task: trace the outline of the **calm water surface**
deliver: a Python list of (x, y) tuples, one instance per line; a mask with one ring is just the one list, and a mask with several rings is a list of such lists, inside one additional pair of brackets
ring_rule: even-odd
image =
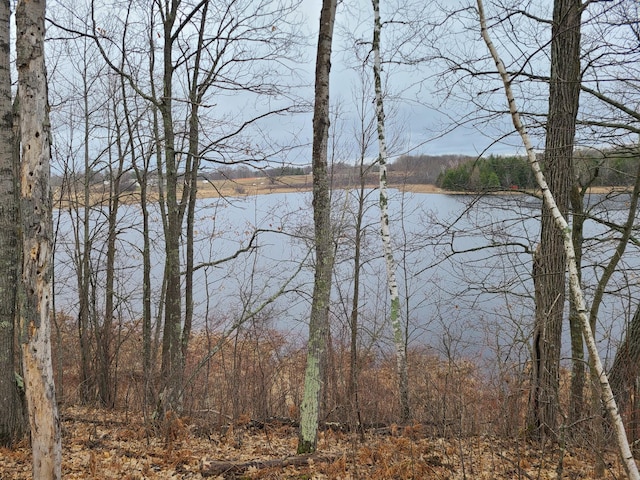
[[(517, 361), (528, 358), (527, 349), (533, 314), (531, 256), (537, 242), (539, 201), (520, 195), (492, 196), (480, 199), (470, 196), (434, 194), (402, 194), (396, 191), (391, 198), (392, 234), (396, 248), (397, 274), (403, 297), (403, 312), (412, 344), (425, 346), (442, 355), (494, 358)], [(203, 199), (198, 202), (195, 254), (195, 327), (222, 329), (257, 309), (282, 288), (287, 292), (250, 319), (253, 325), (263, 324), (305, 338), (312, 290), (312, 255), (308, 255), (313, 231), (310, 193), (288, 193), (228, 199)], [(385, 267), (379, 252), (377, 193), (370, 190), (366, 202), (360, 310), (363, 345), (389, 346), (389, 329), (386, 321), (387, 295)], [(119, 221), (117, 274), (118, 317), (126, 321), (140, 318), (142, 289), (142, 214), (137, 206), (123, 205)], [(335, 339), (346, 335), (351, 306), (354, 270), (352, 260), (356, 202), (353, 192), (334, 192), (333, 216), (337, 237), (335, 286), (333, 291), (332, 314)], [(601, 313), (598, 339), (602, 352), (607, 355), (636, 306), (638, 251), (631, 247), (624, 259), (624, 269), (615, 276)], [(73, 265), (76, 229), (70, 212), (60, 211), (55, 220), (58, 227), (55, 264), (56, 309), (77, 316), (77, 285)], [(589, 220), (586, 230), (583, 280), (588, 296), (611, 251), (611, 236), (601, 224)], [(106, 222), (104, 211), (92, 211), (90, 227), (93, 249), (92, 263), (93, 281), (100, 286), (104, 281)], [(160, 213), (152, 212), (153, 305), (158, 306), (164, 261)], [(598, 203), (602, 198), (591, 198), (592, 211), (610, 222), (624, 217), (624, 200), (607, 200), (606, 210)], [(260, 231), (252, 251), (217, 265), (212, 264), (247, 246), (255, 230)], [(103, 303), (98, 292), (95, 301), (99, 311)]]

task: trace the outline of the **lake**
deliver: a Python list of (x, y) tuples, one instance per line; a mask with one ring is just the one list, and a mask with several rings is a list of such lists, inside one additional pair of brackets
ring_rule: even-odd
[[(411, 345), (421, 345), (442, 356), (522, 362), (529, 358), (528, 348), (533, 322), (531, 255), (537, 244), (539, 201), (523, 195), (495, 195), (478, 198), (468, 195), (416, 194), (391, 191), (392, 236), (396, 247), (397, 272)], [(196, 225), (195, 264), (201, 267), (195, 272), (194, 328), (223, 329), (257, 308), (286, 285), (286, 292), (250, 320), (252, 324), (273, 327), (305, 340), (313, 283), (313, 256), (308, 254), (313, 238), (311, 192), (198, 200)], [(373, 348), (386, 349), (391, 343), (386, 317), (388, 308), (385, 267), (380, 254), (378, 196), (376, 190), (368, 190), (364, 220), (362, 282), (360, 298), (361, 344)], [(336, 231), (336, 266), (331, 313), (334, 339), (346, 340), (353, 285), (353, 242), (357, 192), (334, 191), (332, 214)], [(140, 319), (142, 290), (142, 214), (136, 205), (122, 205), (119, 220), (117, 258), (117, 316), (123, 321)], [(599, 349), (608, 357), (635, 308), (638, 295), (638, 249), (630, 246), (623, 260), (624, 268), (616, 274), (601, 312), (598, 328)], [(56, 310), (77, 316), (77, 285), (73, 268), (76, 230), (74, 212), (58, 211), (53, 219), (57, 227), (55, 269)], [(586, 225), (583, 281), (588, 298), (616, 239), (600, 224), (589, 220)], [(99, 293), (104, 281), (106, 227), (104, 212), (97, 208), (91, 212), (92, 274)], [(153, 306), (159, 306), (164, 256), (160, 212), (152, 211)], [(589, 202), (592, 213), (609, 222), (624, 217), (625, 198), (609, 199), (594, 195)], [(256, 229), (260, 229), (255, 250), (223, 263), (206, 266), (245, 247)], [(95, 301), (99, 312), (103, 302), (98, 293)], [(568, 338), (565, 334), (565, 352), (568, 348)]]

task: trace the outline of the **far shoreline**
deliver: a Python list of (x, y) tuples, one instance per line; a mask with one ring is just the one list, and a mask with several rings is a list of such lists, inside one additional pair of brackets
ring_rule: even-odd
[[(262, 177), (217, 181), (205, 181), (198, 185), (198, 198), (239, 197), (284, 193), (295, 193), (308, 192), (312, 190), (312, 184), (311, 175), (301, 175), (275, 180)], [(519, 189), (510, 189), (483, 191), (446, 190), (434, 184), (404, 183), (393, 182), (388, 184), (388, 188), (405, 192), (420, 194), (467, 195), (509, 195), (528, 194), (540, 196), (539, 191), (535, 191)], [(621, 193), (631, 191), (630, 187), (589, 187), (588, 193), (598, 194)], [(356, 185), (342, 185), (334, 187), (335, 190), (360, 188)], [(378, 182), (368, 182), (365, 188), (374, 189), (379, 187)], [(301, 177), (305, 181), (299, 181)]]
[[(289, 193), (299, 193), (312, 191), (312, 176), (309, 174), (274, 178), (260, 177), (219, 180), (199, 180), (198, 187), (198, 199), (217, 198), (240, 198), (261, 195)], [(437, 194), (457, 196), (498, 195), (512, 195), (527, 194), (540, 196), (539, 192), (528, 190), (520, 190), (468, 191), (454, 191), (442, 189), (434, 184), (424, 184), (400, 182), (391, 180), (387, 188), (417, 194)], [(92, 187), (90, 196), (92, 205), (104, 204), (108, 202), (110, 191), (101, 185)], [(598, 194), (618, 193), (630, 191), (630, 187), (591, 187), (588, 192)], [(120, 196), (120, 202), (131, 204), (140, 202), (140, 192), (139, 188), (134, 191), (122, 192)], [(68, 207), (71, 202), (68, 191), (62, 199), (58, 188), (54, 194), (54, 208)], [(158, 202), (158, 195), (156, 187), (149, 186), (148, 202)], [(357, 189), (359, 185), (347, 184), (334, 186), (334, 189)], [(374, 189), (380, 187), (378, 182), (371, 181), (366, 184), (367, 189)], [(82, 207), (81, 194), (77, 193), (75, 197), (76, 206)]]

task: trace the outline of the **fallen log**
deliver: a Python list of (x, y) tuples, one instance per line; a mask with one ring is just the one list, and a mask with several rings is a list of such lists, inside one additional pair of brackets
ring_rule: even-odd
[(230, 474), (241, 474), (252, 467), (256, 469), (275, 468), (284, 468), (290, 466), (294, 466), (299, 467), (308, 465), (310, 461), (313, 463), (327, 463), (334, 462), (337, 457), (317, 454), (306, 454), (289, 457), (282, 459), (258, 460), (248, 461), (242, 462), (214, 460), (205, 458), (201, 459), (200, 466), (200, 473), (205, 477)]

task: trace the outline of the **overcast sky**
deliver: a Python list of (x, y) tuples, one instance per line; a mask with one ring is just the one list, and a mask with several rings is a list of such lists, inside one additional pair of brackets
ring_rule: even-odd
[[(392, 91), (399, 92), (419, 79), (425, 81), (418, 92), (417, 86), (401, 93), (405, 99), (389, 105), (387, 127), (390, 133), (400, 137), (395, 153), (427, 154), (431, 155), (454, 154), (476, 155), (487, 152), (499, 154), (524, 153), (518, 138), (514, 137), (495, 144), (496, 139), (505, 128), (511, 128), (510, 119), (506, 117), (493, 124), (477, 127), (465, 126), (452, 129), (452, 120), (446, 116), (448, 112), (454, 120), (471, 112), (463, 110), (465, 105), (458, 105), (459, 111), (438, 112), (434, 107), (440, 104), (441, 99), (430, 91), (428, 76), (434, 73), (425, 62), (419, 69), (386, 68), (383, 74), (388, 78)], [(345, 125), (349, 123), (349, 111), (353, 109), (358, 82), (358, 76), (350, 66), (355, 61), (352, 53), (348, 52), (349, 40), (345, 38), (345, 32), (359, 34), (366, 39), (370, 38), (371, 18), (371, 0), (357, 0), (339, 4), (334, 41), (334, 49), (331, 76), (331, 98), (333, 106), (339, 103)], [(309, 57), (314, 57), (321, 4), (321, 0), (303, 0), (302, 9), (307, 19), (310, 42), (313, 46), (313, 52)], [(315, 58), (310, 58), (308, 68), (312, 77)], [(494, 89), (501, 86), (499, 79), (496, 75)], [(382, 29), (382, 41), (384, 46), (386, 29)], [(307, 120), (310, 139), (311, 117)], [(479, 34), (476, 40), (480, 42)], [(422, 105), (416, 99), (422, 100)]]

